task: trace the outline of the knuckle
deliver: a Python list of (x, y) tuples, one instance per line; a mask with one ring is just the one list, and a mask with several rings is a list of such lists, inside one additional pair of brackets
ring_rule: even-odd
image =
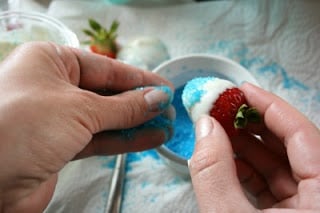
[(95, 100), (94, 99), (94, 95), (91, 93), (81, 90), (77, 90), (76, 92), (72, 92), (67, 96), (64, 97), (68, 99), (67, 102), (68, 103), (72, 104), (72, 106), (68, 108), (73, 110), (72, 114), (74, 115), (74, 119), (91, 132), (96, 132), (101, 126), (101, 120), (97, 115), (96, 111), (97, 107), (94, 107), (93, 104), (98, 104), (100, 103)]
[(129, 128), (135, 126), (140, 123), (139, 120), (140, 120), (142, 116), (142, 112), (144, 108), (139, 102), (135, 100), (136, 101), (126, 101), (122, 104), (119, 104), (120, 110), (119, 108), (119, 113), (122, 115), (123, 119), (123, 124), (127, 127)]
[(190, 164), (192, 172), (196, 174), (205, 173), (206, 170), (211, 167), (216, 165), (219, 161), (218, 160), (215, 156), (208, 153), (206, 149), (202, 149), (195, 152), (195, 153), (191, 159)]

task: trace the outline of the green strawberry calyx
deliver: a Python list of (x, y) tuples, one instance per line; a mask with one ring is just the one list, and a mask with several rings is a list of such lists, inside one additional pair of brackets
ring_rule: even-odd
[(259, 113), (256, 108), (250, 107), (245, 104), (244, 104), (240, 106), (236, 115), (234, 123), (234, 127), (237, 129), (242, 129), (246, 127), (248, 123), (258, 123), (261, 121), (261, 117)]
[(92, 40), (84, 42), (91, 45), (95, 45), (101, 48), (110, 48), (111, 51), (115, 52), (117, 51), (117, 47), (115, 42), (117, 35), (117, 30), (119, 26), (119, 22), (115, 20), (112, 23), (109, 29), (107, 29), (101, 26), (98, 22), (91, 18), (87, 21), (89, 22), (90, 29), (84, 29), (83, 32), (91, 38), (91, 39)]

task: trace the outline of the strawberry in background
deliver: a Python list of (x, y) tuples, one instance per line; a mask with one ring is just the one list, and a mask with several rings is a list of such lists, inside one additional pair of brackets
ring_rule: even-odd
[(93, 19), (89, 19), (88, 21), (90, 28), (91, 29), (84, 29), (83, 32), (91, 38), (90, 40), (85, 42), (85, 44), (88, 44), (92, 52), (112, 58), (116, 58), (118, 50), (116, 39), (117, 37), (117, 30), (119, 26), (119, 22), (118, 22), (114, 20), (111, 25), (109, 29), (107, 29), (101, 26), (98, 22)]

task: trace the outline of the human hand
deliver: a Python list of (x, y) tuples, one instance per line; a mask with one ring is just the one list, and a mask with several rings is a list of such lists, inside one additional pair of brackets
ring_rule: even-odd
[[(200, 118), (196, 125), (196, 148), (189, 164), (192, 180), (200, 211), (205, 212), (259, 212), (258, 208), (265, 212), (320, 212), (320, 130), (299, 112), (278, 97), (246, 82), (241, 88), (251, 106), (255, 106), (264, 118), (264, 123), (258, 126), (250, 126), (247, 131), (243, 131), (240, 135), (230, 141), (224, 130), (216, 120), (207, 116)], [(249, 202), (242, 188), (255, 197), (257, 208)], [(258, 140), (252, 133), (259, 135), (263, 140)], [(235, 153), (237, 157), (232, 154)]]
[[(110, 155), (119, 153), (139, 151), (159, 146), (171, 136), (171, 129), (170, 120), (174, 119), (174, 112), (171, 103), (173, 87), (169, 82), (155, 74), (132, 67), (106, 57), (67, 47), (60, 46), (50, 43), (30, 43), (20, 47), (0, 65), (0, 166), (1, 170), (0, 179), (0, 208), (1, 212), (42, 212), (52, 197), (57, 180), (57, 173), (71, 160), (97, 155)], [(137, 128), (126, 135), (121, 130), (138, 126), (160, 114), (169, 122), (162, 126), (152, 124)], [(108, 96), (99, 95), (93, 91), (101, 91), (112, 94)], [(134, 90), (138, 87), (144, 88)]]

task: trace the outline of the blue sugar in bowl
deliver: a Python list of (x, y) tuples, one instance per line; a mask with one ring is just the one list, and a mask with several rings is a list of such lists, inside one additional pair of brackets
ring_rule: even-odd
[(220, 56), (204, 54), (194, 54), (192, 55), (188, 55), (172, 59), (163, 63), (152, 71), (155, 72), (169, 80), (173, 83), (176, 89), (173, 104), (176, 108), (177, 116), (174, 126), (175, 132), (171, 140), (156, 149), (158, 153), (167, 164), (171, 168), (175, 171), (184, 176), (189, 177), (189, 171), (187, 162), (192, 156), (195, 145), (195, 137), (194, 126), (182, 104), (181, 95), (185, 84), (190, 80), (196, 77), (202, 77), (213, 76), (229, 80), (238, 85), (242, 84), (244, 81), (253, 83), (253, 84), (258, 85), (258, 83), (252, 75), (243, 67), (239, 64), (227, 58)]

